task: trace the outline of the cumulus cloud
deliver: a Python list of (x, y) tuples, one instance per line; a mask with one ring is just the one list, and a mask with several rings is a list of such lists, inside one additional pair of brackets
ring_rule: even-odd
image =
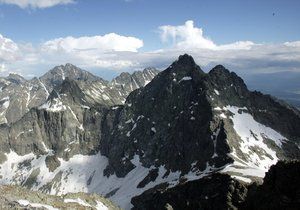
[(11, 4), (19, 6), (19, 7), (24, 9), (25, 8), (45, 8), (52, 7), (58, 5), (74, 3), (74, 0), (0, 0), (0, 3), (5, 4)]
[(215, 44), (212, 40), (207, 37), (203, 36), (203, 29), (195, 27), (193, 20), (188, 20), (190, 21), (186, 21), (184, 25), (175, 26), (169, 25), (160, 26), (159, 28), (162, 41), (165, 42), (172, 42), (174, 48), (185, 50), (198, 49), (223, 50), (242, 49), (250, 49), (254, 43), (249, 41), (240, 41), (224, 45), (219, 45)]
[(139, 39), (134, 37), (122, 36), (114, 33), (110, 33), (102, 36), (96, 36), (73, 38), (75, 37), (57, 38), (59, 39), (50, 40), (42, 44), (40, 54), (47, 55), (48, 59), (53, 60), (50, 62), (59, 61), (64, 62), (64, 61), (80, 63), (80, 65), (89, 67), (90, 66), (117, 69), (123, 68), (136, 65), (130, 60), (125, 60), (118, 58), (117, 54), (123, 52), (137, 52), (143, 45), (143, 41)]
[(188, 49), (193, 48), (214, 49), (216, 48), (216, 45), (210, 39), (203, 36), (203, 32), (202, 28), (198, 28), (194, 27), (194, 22), (190, 20), (186, 21), (184, 25), (176, 26), (167, 25), (161, 26), (159, 28), (161, 32), (161, 37), (162, 41), (167, 42), (171, 38), (174, 45), (178, 48), (186, 48)]
[(72, 52), (77, 51), (75, 52), (82, 51), (125, 51), (136, 52), (139, 48), (143, 47), (143, 41), (134, 37), (128, 37), (119, 35), (114, 33), (110, 33), (103, 36), (99, 36), (83, 37), (76, 38), (72, 37), (60, 38), (48, 41), (43, 44), (43, 49), (46, 51), (59, 51)]
[(17, 59), (19, 55), (19, 49), (17, 44), (10, 39), (5, 37), (3, 37), (0, 33), (0, 61), (4, 62), (7, 61), (12, 61), (17, 60)]
[(233, 43), (219, 45), (204, 35), (204, 30), (195, 26), (193, 21), (187, 21), (183, 25), (175, 26), (168, 25), (159, 27), (162, 42), (167, 43), (167, 47), (153, 51), (143, 51), (139, 50), (144, 46), (143, 40), (135, 37), (124, 36), (113, 33), (100, 36), (66, 37), (49, 40), (34, 46), (30, 43), (24, 44), (18, 44), (8, 38), (0, 36), (0, 70), (4, 74), (10, 71), (22, 73), (24, 75), (40, 75), (54, 66), (66, 63), (71, 63), (87, 70), (100, 71), (129, 71), (138, 70), (147, 67), (152, 66), (164, 69), (181, 54), (186, 53), (191, 54), (199, 65), (206, 71), (218, 64), (222, 64), (231, 70), (240, 74), (265, 73), (285, 71), (289, 71), (300, 72), (300, 41), (280, 43), (276, 44), (256, 43), (249, 41), (237, 41)]
[(0, 71), (4, 74), (11, 71), (18, 72), (22, 72), (23, 75), (30, 75), (38, 69), (46, 66), (50, 68), (56, 65), (67, 63), (72, 63), (84, 68), (104, 68), (118, 71), (116, 70), (126, 69), (130, 67), (134, 68), (138, 64), (131, 59), (120, 56), (122, 54), (137, 53), (139, 49), (143, 47), (143, 41), (137, 38), (128, 36), (124, 36), (113, 33), (111, 33), (101, 36), (65, 37), (46, 41), (35, 46), (29, 43), (17, 44), (8, 38), (0, 37)]
[(6, 67), (8, 63), (14, 62), (20, 59), (20, 51), (18, 45), (10, 39), (5, 37), (0, 34), (0, 72), (5, 72), (7, 71), (7, 67)]

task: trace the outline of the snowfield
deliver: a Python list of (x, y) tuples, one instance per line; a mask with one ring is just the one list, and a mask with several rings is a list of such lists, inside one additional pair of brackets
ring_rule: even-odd
[[(242, 140), (238, 142), (240, 147), (236, 148), (233, 147), (230, 155), (235, 159), (234, 163), (224, 168), (222, 172), (233, 172), (243, 175), (241, 176), (232, 176), (246, 182), (250, 182), (244, 178), (246, 177), (259, 177), (263, 178), (265, 176), (265, 172), (273, 165), (277, 163), (278, 159), (276, 151), (269, 147), (266, 143), (266, 141), (273, 141), (280, 149), (283, 142), (287, 141), (287, 138), (286, 138), (276, 131), (266, 126), (255, 121), (252, 115), (246, 112), (248, 108), (242, 107), (227, 106), (222, 109), (227, 112), (227, 113), (233, 115), (229, 118), (232, 120), (234, 129), (241, 139)], [(238, 156), (236, 149), (240, 149), (246, 158), (246, 160), (243, 158)], [(260, 154), (253, 152), (253, 148), (259, 149)], [(239, 113), (239, 110), (243, 112)]]

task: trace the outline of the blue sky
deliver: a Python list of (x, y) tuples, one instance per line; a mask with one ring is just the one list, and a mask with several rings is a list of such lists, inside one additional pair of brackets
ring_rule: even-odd
[(236, 0), (228, 0), (226, 1), (214, 0), (133, 0), (129, 1), (121, 0), (77, 0), (75, 4), (61, 5), (43, 9), (21, 8), (14, 5), (2, 4), (0, 7), (1, 17), (0, 21), (1, 25), (1, 33), (17, 41), (23, 41), (37, 43), (44, 40), (67, 36), (79, 36), (105, 34), (111, 32), (143, 38), (147, 44), (145, 48), (153, 48), (153, 44), (157, 46), (159, 41), (155, 33), (157, 27), (161, 25), (177, 25), (181, 24), (187, 20), (192, 20), (200, 26), (205, 29), (209, 37), (219, 44), (222, 44), (239, 40), (251, 40), (257, 42), (280, 42), (298, 40), (300, 36), (300, 15), (299, 11), (300, 7), (300, 1), (296, 0), (248, 0), (244, 1)]
[[(297, 61), (299, 57), (300, 37), (300, 0), (225, 0), (184, 0), (82, 0), (40, 0), (35, 4), (30, 4), (28, 0), (0, 0), (0, 33), (3, 39), (11, 40), (17, 47), (15, 55), (9, 50), (0, 53), (0, 63), (2, 67), (2, 74), (9, 72), (18, 72), (28, 77), (42, 74), (47, 68), (64, 63), (71, 62), (98, 74), (113, 75), (120, 71), (131, 71), (151, 65), (161, 68), (166, 66), (181, 53), (190, 52), (204, 68), (208, 68), (217, 63), (224, 62), (235, 70), (242, 70), (247, 73), (254, 67), (251, 63), (257, 61), (255, 66), (261, 72), (278, 71), (289, 65), (288, 71), (295, 71), (299, 70)], [(280, 56), (272, 56), (274, 49), (279, 49)], [(254, 54), (264, 50), (260, 57), (253, 58)], [(122, 37), (111, 36), (102, 38), (106, 35), (112, 33)], [(54, 47), (56, 51), (49, 55), (49, 49)], [(66, 41), (65, 37), (73, 37), (74, 39)], [(65, 43), (63, 49), (59, 46), (61, 42)], [(115, 46), (121, 44), (127, 44), (120, 48)], [(88, 42), (88, 48), (81, 48)], [(290, 64), (285, 60), (289, 55)], [(260, 58), (269, 59), (264, 63)], [(82, 37), (90, 37), (90, 39), (79, 39)], [(48, 41), (48, 45), (45, 53), (45, 45)], [(129, 41), (128, 37), (137, 39)], [(78, 53), (78, 45), (80, 49), (80, 57)], [(235, 64), (239, 58), (241, 63)], [(102, 54), (106, 60), (101, 60)], [(287, 42), (291, 43), (289, 45), (283, 44)], [(272, 65), (279, 62), (278, 66)], [(96, 50), (91, 49), (95, 45)], [(90, 52), (86, 55), (84, 51)], [(62, 56), (54, 56), (58, 54)]]

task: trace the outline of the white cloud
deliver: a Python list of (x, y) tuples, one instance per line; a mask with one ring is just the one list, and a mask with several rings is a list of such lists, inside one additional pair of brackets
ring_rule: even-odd
[(161, 26), (159, 28), (161, 32), (161, 37), (162, 41), (167, 42), (171, 38), (173, 43), (176, 47), (181, 49), (196, 48), (211, 49), (215, 49), (216, 45), (210, 39), (203, 36), (203, 32), (202, 28), (198, 28), (194, 27), (194, 22), (190, 20), (186, 21), (184, 25), (177, 26), (173, 26), (169, 25)]
[(53, 62), (57, 61), (61, 61), (62, 63), (69, 62), (75, 62), (80, 64), (80, 65), (89, 67), (90, 66), (117, 69), (124, 68), (136, 65), (130, 60), (119, 59), (116, 55), (122, 52), (137, 52), (143, 45), (143, 41), (137, 38), (133, 37), (122, 36), (114, 33), (110, 33), (103, 36), (96, 36), (73, 38), (75, 37), (57, 38), (59, 39), (50, 40), (42, 44), (40, 53), (46, 57)]
[(68, 37), (49, 40), (36, 46), (29, 43), (25, 44), (18, 44), (18, 45), (11, 40), (0, 36), (0, 65), (3, 64), (0, 69), (3, 74), (13, 71), (16, 72), (22, 72), (23, 75), (29, 75), (41, 68), (46, 66), (50, 68), (59, 64), (72, 63), (84, 68), (104, 68), (114, 70), (126, 69), (127, 68), (139, 65), (130, 58), (121, 58), (120, 54), (137, 53), (140, 48), (143, 47), (143, 41), (137, 38), (128, 36), (124, 36), (112, 33), (101, 36), (87, 36), (75, 38), (76, 37)]
[(254, 43), (249, 41), (239, 41), (234, 43), (223, 45), (219, 45), (215, 44), (212, 40), (207, 37), (203, 36), (203, 29), (195, 27), (193, 20), (188, 20), (190, 21), (186, 21), (184, 25), (175, 26), (167, 25), (159, 27), (161, 38), (163, 42), (172, 42), (174, 48), (179, 49), (185, 50), (198, 49), (223, 50), (242, 49), (250, 49)]
[(289, 47), (300, 47), (300, 41), (297, 41), (293, 42), (285, 42), (284, 44)]
[(14, 62), (20, 59), (20, 53), (21, 53), (17, 44), (10, 39), (5, 37), (3, 37), (0, 33), (0, 72), (6, 72), (7, 70), (7, 64)]
[(43, 8), (54, 7), (52, 6), (67, 4), (74, 3), (74, 0), (0, 0), (0, 3), (5, 4), (11, 4), (19, 6), (19, 7), (24, 9), (25, 8)]
[(40, 75), (54, 66), (66, 63), (71, 63), (87, 70), (95, 69), (109, 71), (130, 71), (139, 69), (150, 66), (161, 68), (165, 68), (181, 54), (188, 53), (192, 55), (200, 66), (207, 70), (218, 64), (223, 64), (231, 70), (239, 73), (245, 74), (267, 72), (292, 71), (300, 72), (300, 41), (290, 42), (275, 44), (265, 44), (254, 43), (250, 41), (237, 41), (233, 43), (219, 45), (214, 42), (203, 35), (203, 29), (195, 27), (192, 21), (187, 21), (184, 25), (176, 26), (160, 26), (162, 40), (168, 43), (171, 41), (171, 45), (162, 49), (151, 51), (140, 51), (144, 44), (142, 40), (138, 38), (119, 35), (112, 33), (101, 36), (69, 37), (59, 38), (47, 41), (34, 46), (29, 43), (25, 44), (17, 44), (13, 41), (0, 35), (0, 71), (4, 74), (8, 72), (18, 72), (24, 75)]
[(17, 59), (19, 55), (19, 49), (17, 44), (10, 39), (5, 37), (3, 37), (0, 33), (0, 62), (8, 61), (12, 61), (17, 60)]
[(76, 38), (72, 37), (60, 38), (48, 41), (43, 44), (43, 49), (47, 51), (49, 50), (54, 51), (76, 52), (83, 51), (125, 51), (136, 52), (139, 48), (143, 47), (143, 41), (134, 37), (128, 37), (119, 35), (114, 33), (110, 33), (103, 36), (98, 36), (82, 37)]

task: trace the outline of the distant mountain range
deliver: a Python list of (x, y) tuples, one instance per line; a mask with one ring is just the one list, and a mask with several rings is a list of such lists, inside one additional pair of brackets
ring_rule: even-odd
[[(243, 80), (237, 75), (219, 64), (208, 73), (204, 73), (191, 56), (185, 54), (181, 56), (165, 70), (160, 72), (152, 68), (131, 74), (123, 73), (110, 82), (93, 75), (70, 64), (56, 67), (41, 77), (27, 80), (17, 75), (10, 75), (0, 80), (0, 115), (1, 119), (0, 132), (0, 183), (7, 185), (13, 184), (50, 194), (61, 195), (72, 192), (97, 193), (112, 200), (115, 204), (125, 209), (195, 209), (236, 209), (244, 201), (248, 190), (247, 186), (254, 182), (261, 182), (269, 168), (280, 160), (300, 160), (300, 111), (282, 101), (256, 91), (249, 91)], [(188, 190), (203, 189), (200, 193), (192, 193), (196, 196), (191, 201), (187, 196)], [(195, 202), (202, 199), (207, 201), (202, 203)], [(213, 203), (220, 201), (214, 208)], [(184, 201), (182, 206), (177, 204)]]
[(149, 83), (158, 72), (155, 68), (147, 68), (142, 71), (137, 71), (131, 74), (127, 73), (123, 73), (110, 82), (94, 75), (71, 64), (67, 64), (65, 65), (57, 66), (39, 78), (34, 78), (30, 80), (25, 79), (19, 75), (15, 74), (11, 74), (7, 77), (0, 78), (0, 123), (7, 123), (9, 124), (18, 120), (33, 107), (37, 107), (43, 104), (49, 96), (51, 92), (55, 92), (57, 88), (59, 89), (65, 79), (74, 80), (84, 92), (88, 101), (95, 104), (97, 103), (109, 105), (122, 104), (124, 103), (126, 98), (130, 92)]

